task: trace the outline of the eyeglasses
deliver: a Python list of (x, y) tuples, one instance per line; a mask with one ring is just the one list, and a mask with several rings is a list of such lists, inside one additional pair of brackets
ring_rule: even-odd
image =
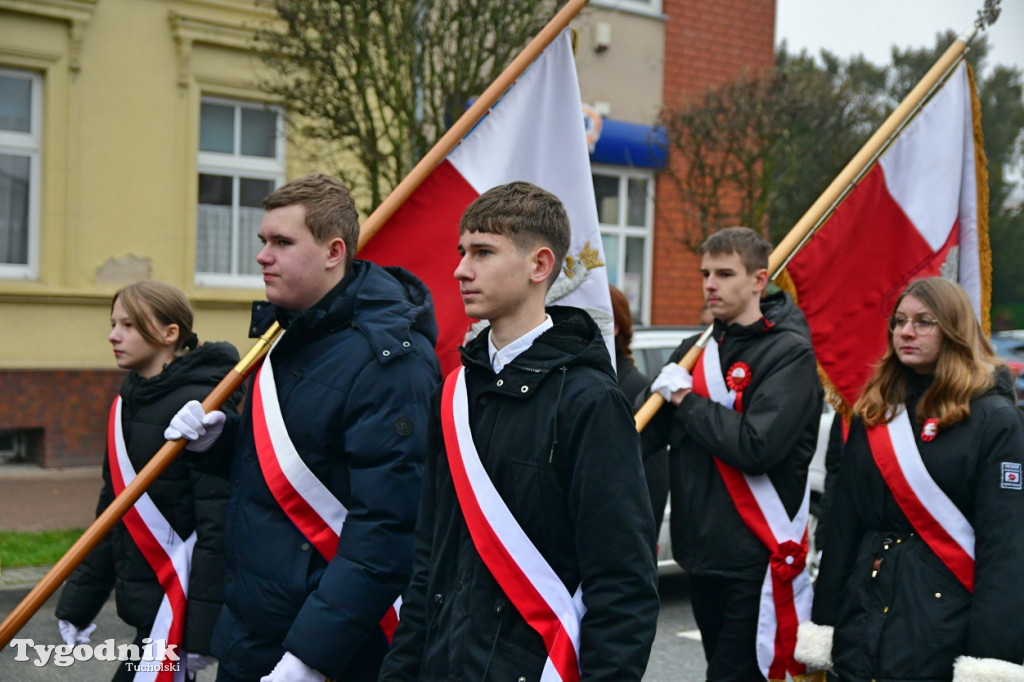
[(897, 315), (890, 319), (889, 328), (891, 334), (903, 329), (908, 322), (911, 323), (915, 332), (920, 335), (925, 335), (929, 334), (936, 328), (938, 324), (937, 320), (926, 316), (920, 315), (910, 318), (903, 315)]

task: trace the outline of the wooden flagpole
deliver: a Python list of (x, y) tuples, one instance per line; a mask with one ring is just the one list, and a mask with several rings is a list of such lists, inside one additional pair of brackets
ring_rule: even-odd
[[(829, 217), (923, 105), (934, 91), (941, 85), (963, 57), (969, 43), (983, 25), (980, 19), (970, 30), (959, 36), (831, 183), (772, 252), (769, 258), (768, 270), (772, 279), (778, 276), (789, 261)], [(659, 393), (653, 393), (635, 415), (636, 429), (642, 431), (666, 401)], [(690, 371), (711, 335), (713, 327), (709, 326), (697, 341), (679, 361), (679, 365)]]
[(569, 0), (564, 6), (462, 115), (368, 218), (361, 227), (357, 251), (363, 247), (383, 226), (422, 183), (468, 133), (526, 69), (561, 32), (590, 0)]
[[(99, 543), (160, 475), (176, 458), (188, 442), (184, 439), (166, 442), (139, 473), (96, 519), (83, 534), (7, 617), (0, 624), (0, 649), (5, 648), (11, 639), (61, 585), (75, 568)], [(223, 378), (202, 403), (205, 412), (216, 410), (238, 389), (247, 374), (266, 353), (281, 330), (276, 321), (259, 339), (235, 367)]]

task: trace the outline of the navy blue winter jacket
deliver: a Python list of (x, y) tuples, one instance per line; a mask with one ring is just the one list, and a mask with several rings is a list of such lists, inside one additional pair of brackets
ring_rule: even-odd
[(412, 566), (412, 540), (424, 463), (430, 398), (441, 377), (433, 346), (438, 332), (429, 290), (407, 271), (355, 260), (344, 279), (314, 307), (297, 315), (284, 312), (267, 303), (254, 303), (252, 334), (261, 333), (275, 317), (287, 328), (271, 355), (282, 414), (292, 441), (307, 466), (349, 510), (335, 556), (326, 561), (291, 522), (273, 498), (262, 476), (253, 440), (251, 400), (247, 400), (241, 417), (231, 420), (206, 465), (230, 461), (232, 487), (224, 533), (226, 544), (225, 606), (215, 628), (213, 646), (223, 668), (241, 679), (256, 679), (270, 671), (286, 650), (328, 677), (347, 680), (374, 680), (388, 646), (377, 623), (406, 586)]

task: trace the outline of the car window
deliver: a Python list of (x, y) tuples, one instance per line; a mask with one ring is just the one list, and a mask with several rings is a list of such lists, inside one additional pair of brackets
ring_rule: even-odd
[(640, 372), (652, 379), (669, 360), (672, 353), (675, 349), (675, 345), (671, 347), (634, 349), (633, 354), (635, 365)]

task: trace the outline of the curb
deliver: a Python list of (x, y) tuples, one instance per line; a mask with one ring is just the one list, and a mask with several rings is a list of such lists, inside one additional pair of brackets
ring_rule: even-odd
[(0, 591), (23, 590), (32, 588), (43, 579), (47, 573), (52, 567), (52, 565), (41, 565), (39, 566), (33, 566), (13, 567), (0, 569)]

